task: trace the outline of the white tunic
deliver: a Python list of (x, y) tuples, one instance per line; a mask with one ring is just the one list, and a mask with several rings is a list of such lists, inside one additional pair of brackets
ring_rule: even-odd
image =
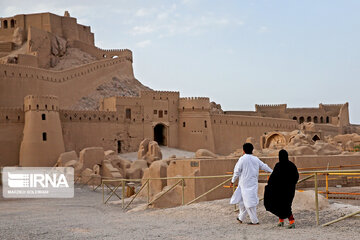
[(264, 163), (259, 159), (257, 157), (250, 154), (246, 154), (239, 158), (239, 159), (235, 166), (232, 181), (233, 184), (239, 177), (239, 182), (238, 186), (230, 200), (230, 204), (238, 204), (236, 203), (242, 204), (247, 208), (255, 207), (259, 203), (258, 194), (258, 182), (259, 170), (263, 170), (267, 172), (272, 172), (272, 169), (268, 167), (268, 165)]

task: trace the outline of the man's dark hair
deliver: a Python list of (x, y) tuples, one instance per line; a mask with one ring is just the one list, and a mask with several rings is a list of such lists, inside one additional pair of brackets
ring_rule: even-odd
[(246, 143), (243, 145), (243, 149), (246, 154), (252, 154), (254, 148), (252, 144), (250, 143)]

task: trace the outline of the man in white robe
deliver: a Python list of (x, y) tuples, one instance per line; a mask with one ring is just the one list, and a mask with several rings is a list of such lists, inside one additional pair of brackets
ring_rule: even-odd
[(241, 223), (243, 222), (247, 213), (249, 216), (251, 221), (252, 222), (248, 224), (259, 224), (256, 212), (256, 207), (259, 203), (258, 194), (258, 182), (259, 170), (263, 170), (271, 173), (272, 169), (268, 167), (268, 165), (264, 163), (258, 158), (252, 155), (253, 145), (249, 143), (244, 143), (243, 148), (245, 154), (241, 157), (239, 159), (235, 166), (230, 186), (232, 187), (238, 177), (239, 179), (238, 186), (233, 195), (230, 201), (230, 204), (239, 204), (239, 214), (237, 220)]

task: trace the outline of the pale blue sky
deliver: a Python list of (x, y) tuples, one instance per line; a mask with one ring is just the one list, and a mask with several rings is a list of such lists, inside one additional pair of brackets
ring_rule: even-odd
[(224, 110), (254, 110), (254, 104), (272, 104), (287, 103), (289, 107), (317, 107), (319, 103), (350, 103), (350, 115), (352, 123), (360, 123), (360, 13), (360, 1), (318, 0), (272, 0), (232, 0), (212, 1), (208, 0), (158, 1), (122, 1), (108, 0), (103, 2), (84, 0), (40, 1), (14, 1), (0, 2), (0, 16), (4, 17), (22, 13), (43, 12), (49, 11), (61, 15), (68, 10), (72, 16), (77, 18), (79, 23), (91, 26), (95, 36), (96, 45), (102, 48), (128, 48), (133, 51), (135, 77), (144, 84), (154, 89), (180, 91), (181, 96), (208, 96), (214, 101), (221, 104)]

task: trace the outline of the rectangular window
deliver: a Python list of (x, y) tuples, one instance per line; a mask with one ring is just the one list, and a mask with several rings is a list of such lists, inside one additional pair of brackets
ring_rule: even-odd
[(161, 110), (159, 110), (159, 118), (162, 118), (163, 116), (163, 111)]
[(132, 109), (128, 108), (126, 110), (126, 119), (131, 119), (131, 110)]
[(42, 120), (46, 120), (46, 115), (44, 114), (42, 114)]
[(44, 132), (43, 131), (42, 136), (43, 141), (47, 141), (47, 134), (48, 133)]
[(186, 122), (183, 122), (183, 127), (186, 127)]
[(155, 113), (153, 114), (157, 114), (157, 110), (152, 111)]
[(167, 115), (168, 111), (166, 110), (165, 109), (164, 114)]

